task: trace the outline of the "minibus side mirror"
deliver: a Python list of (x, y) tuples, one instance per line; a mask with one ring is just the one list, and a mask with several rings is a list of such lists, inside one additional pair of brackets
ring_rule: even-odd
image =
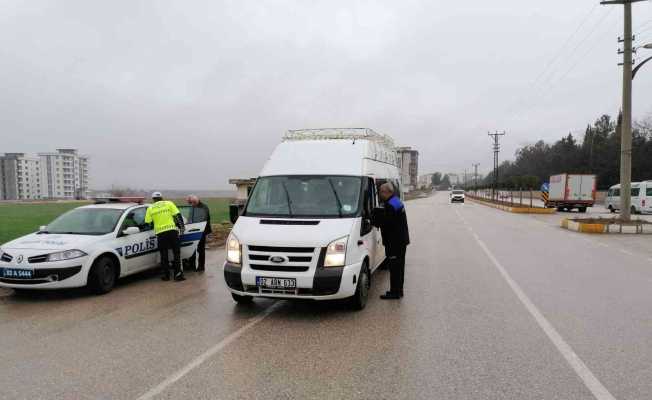
[(235, 224), (239, 217), (241, 212), (241, 205), (237, 204), (231, 204), (229, 207), (230, 218), (231, 224)]
[(361, 227), (361, 231), (360, 236), (364, 236), (371, 232), (373, 227), (372, 228), (372, 223), (371, 219), (367, 218), (363, 218), (362, 220)]

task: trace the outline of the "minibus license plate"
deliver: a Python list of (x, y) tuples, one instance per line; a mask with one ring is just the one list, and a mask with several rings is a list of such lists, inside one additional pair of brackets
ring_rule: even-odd
[(257, 286), (262, 288), (269, 289), (296, 289), (296, 278), (279, 278), (261, 277), (257, 277), (256, 282)]

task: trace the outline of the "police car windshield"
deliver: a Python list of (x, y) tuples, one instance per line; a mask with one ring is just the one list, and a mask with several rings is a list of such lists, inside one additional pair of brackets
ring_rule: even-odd
[(79, 208), (70, 211), (60, 216), (47, 226), (46, 233), (57, 234), (103, 235), (112, 232), (115, 228), (119, 219), (124, 210), (101, 208)]
[(358, 177), (336, 176), (275, 176), (259, 178), (251, 195), (244, 215), (295, 218), (313, 217), (336, 218), (354, 217), (358, 214), (360, 199), (362, 178)]

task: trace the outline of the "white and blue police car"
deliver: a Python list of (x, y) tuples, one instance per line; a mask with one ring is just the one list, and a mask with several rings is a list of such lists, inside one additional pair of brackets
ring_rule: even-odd
[[(37, 232), (19, 238), (2, 245), (0, 249), (0, 287), (19, 289), (61, 289), (87, 286), (96, 293), (101, 294), (111, 291), (119, 278), (160, 266), (160, 257), (157, 246), (157, 240), (152, 227), (144, 222), (147, 206), (140, 198), (109, 198), (92, 205), (81, 206), (63, 214)], [(206, 222), (192, 220), (193, 209), (189, 207), (179, 207), (187, 222), (184, 233), (181, 237), (181, 259), (187, 259), (192, 256), (203, 233)]]

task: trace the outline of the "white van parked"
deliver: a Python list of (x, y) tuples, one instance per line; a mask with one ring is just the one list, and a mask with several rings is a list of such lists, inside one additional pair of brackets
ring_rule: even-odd
[(224, 265), (224, 276), (233, 298), (237, 302), (250, 302), (255, 297), (325, 300), (347, 298), (354, 309), (362, 309), (366, 305), (372, 274), (386, 258), (379, 229), (372, 226), (371, 219), (374, 208), (379, 207), (378, 186), (388, 181), (392, 182), (400, 193), (396, 153), (392, 139), (366, 128), (352, 129), (325, 129), (289, 131), (274, 151), (261, 172), (242, 213), (238, 218), (227, 241), (227, 258)]
[[(652, 181), (645, 181), (643, 182), (635, 182), (631, 184), (631, 213), (652, 213)], [(605, 206), (613, 213), (620, 209), (620, 185), (614, 185), (609, 190), (605, 202)]]

